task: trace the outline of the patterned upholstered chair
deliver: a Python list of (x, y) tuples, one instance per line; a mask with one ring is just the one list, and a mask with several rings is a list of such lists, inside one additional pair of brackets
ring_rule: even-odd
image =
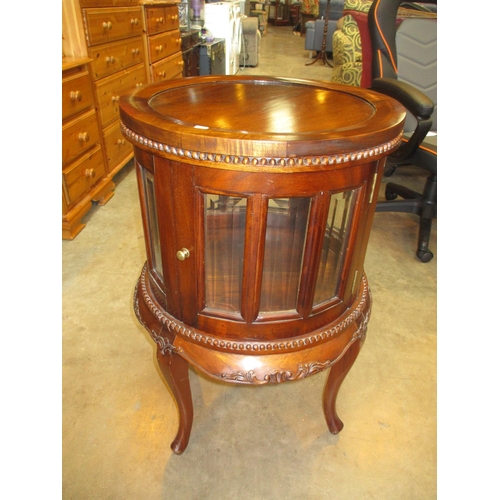
[[(345, 84), (367, 88), (371, 85), (372, 77), (371, 73), (372, 57), (372, 47), (368, 25), (368, 13), (374, 0), (346, 0), (343, 13), (337, 24), (337, 29), (334, 33), (332, 42), (333, 52), (333, 64), (332, 81)], [(398, 27), (404, 19), (415, 18), (425, 18), (432, 17), (437, 11), (437, 5), (425, 2), (421, 3), (402, 1), (397, 16), (396, 23)]]
[(367, 75), (363, 65), (370, 67), (371, 63), (370, 53), (365, 53), (364, 64), (363, 59), (362, 47), (366, 47), (366, 51), (370, 50), (370, 44), (368, 28), (368, 12), (373, 0), (346, 0), (344, 6), (343, 17), (340, 18), (337, 24), (337, 30), (334, 32), (332, 41), (333, 53), (333, 59), (332, 82), (341, 83), (356, 86), (368, 87), (371, 82), (369, 78), (362, 79), (363, 72)]

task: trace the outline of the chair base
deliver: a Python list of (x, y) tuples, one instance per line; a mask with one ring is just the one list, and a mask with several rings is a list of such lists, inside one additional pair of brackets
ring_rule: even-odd
[[(437, 175), (431, 174), (427, 179), (423, 193), (421, 194), (406, 187), (393, 183), (387, 183), (385, 195), (387, 201), (377, 202), (376, 212), (395, 212), (416, 214), (420, 217), (418, 241), (416, 255), (421, 262), (426, 263), (432, 260), (433, 254), (428, 248), (433, 218), (437, 218)], [(396, 200), (399, 195), (403, 200)]]

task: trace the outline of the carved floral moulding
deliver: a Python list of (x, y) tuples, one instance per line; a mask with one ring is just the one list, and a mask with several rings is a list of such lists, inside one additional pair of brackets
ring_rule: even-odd
[[(220, 350), (244, 354), (270, 354), (290, 352), (310, 347), (333, 338), (355, 323), (357, 327), (352, 337), (354, 339), (364, 339), (371, 310), (371, 293), (365, 275), (362, 276), (359, 299), (355, 307), (341, 320), (336, 322), (334, 326), (321, 331), (316, 330), (304, 335), (286, 340), (266, 341), (247, 341), (223, 340), (207, 334), (195, 328), (187, 326), (159, 308), (148, 289), (148, 271), (146, 262), (143, 268), (134, 293), (134, 306), (136, 314), (141, 322), (161, 349), (172, 350), (161, 343), (160, 338), (165, 339), (170, 346), (174, 347), (171, 343), (162, 333), (164, 327), (172, 335), (180, 335), (192, 342), (216, 348)], [(141, 317), (139, 309), (139, 294), (152, 316), (162, 325), (160, 332), (153, 334), (152, 329), (147, 327)]]
[(242, 165), (256, 168), (257, 170), (268, 167), (284, 167), (291, 171), (295, 167), (302, 167), (319, 168), (348, 163), (365, 159), (374, 160), (393, 151), (401, 144), (402, 134), (390, 141), (376, 147), (334, 155), (314, 155), (290, 157), (259, 157), (221, 154), (188, 150), (157, 142), (138, 134), (127, 127), (124, 123), (120, 122), (123, 135), (139, 145), (146, 147), (156, 154), (176, 159), (180, 158), (186, 158), (209, 167), (211, 163), (218, 168), (223, 168), (224, 165)]

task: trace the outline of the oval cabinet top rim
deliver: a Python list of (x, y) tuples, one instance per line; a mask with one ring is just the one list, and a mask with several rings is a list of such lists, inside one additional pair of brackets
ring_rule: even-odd
[(236, 76), (191, 77), (146, 85), (138, 88), (132, 93), (120, 99), (120, 115), (125, 126), (149, 140), (162, 142), (177, 147), (192, 147), (198, 144), (213, 152), (229, 152), (216, 149), (232, 149), (229, 144), (259, 142), (259, 150), (266, 141), (273, 153), (281, 146), (289, 150), (304, 143), (315, 143), (314, 149), (321, 148), (326, 153), (349, 151), (361, 147), (373, 147), (393, 139), (400, 134), (405, 114), (404, 108), (393, 99), (369, 90), (325, 82), (274, 77)]

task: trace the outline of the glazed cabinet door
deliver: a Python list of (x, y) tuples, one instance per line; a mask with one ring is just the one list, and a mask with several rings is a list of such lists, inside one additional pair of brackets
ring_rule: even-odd
[(143, 214), (149, 214), (144, 226), (147, 235), (149, 268), (167, 294), (165, 298), (167, 312), (189, 325), (204, 328), (217, 321), (219, 325), (225, 321), (229, 331), (245, 336), (248, 325), (276, 323), (274, 329), (268, 329), (270, 339), (288, 335), (294, 321), (306, 320), (313, 325), (320, 314), (336, 318), (346, 309), (356, 293), (363, 273), (362, 264), (367, 243), (365, 234), (356, 228), (370, 225), (374, 210), (371, 195), (376, 178), (377, 162), (353, 168), (341, 183), (339, 172), (327, 172), (270, 176), (266, 186), (262, 186), (262, 177), (258, 174), (199, 167), (145, 154), (136, 149), (140, 186), (144, 195)]
[(154, 158), (141, 152), (136, 147), (135, 152), (138, 181), (140, 187), (143, 221), (148, 257), (149, 272), (166, 292), (164, 299), (166, 311), (187, 324), (195, 326), (197, 321), (196, 276), (196, 259), (195, 236), (196, 226), (194, 218), (194, 188), (192, 184), (192, 175), (186, 171), (190, 167), (162, 158)]

